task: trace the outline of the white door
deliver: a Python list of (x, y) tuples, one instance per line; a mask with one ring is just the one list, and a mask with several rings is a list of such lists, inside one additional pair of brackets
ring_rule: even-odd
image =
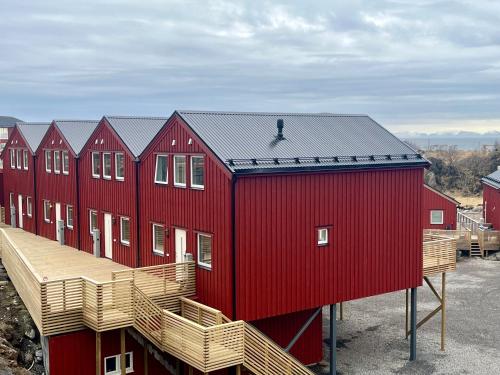
[(181, 263), (185, 261), (185, 257), (184, 256), (186, 253), (186, 239), (187, 235), (185, 230), (176, 228), (175, 231), (175, 239), (176, 263)]
[(23, 200), (22, 195), (18, 195), (18, 224), (19, 228), (23, 228)]
[(61, 219), (61, 205), (60, 203), (56, 203), (55, 206), (56, 221), (55, 221), (56, 239), (58, 242), (60, 239), (60, 234), (58, 228), (58, 223)]
[(104, 217), (104, 237), (105, 257), (111, 259), (112, 259), (112, 246), (113, 242), (112, 237), (112, 215), (105, 212)]

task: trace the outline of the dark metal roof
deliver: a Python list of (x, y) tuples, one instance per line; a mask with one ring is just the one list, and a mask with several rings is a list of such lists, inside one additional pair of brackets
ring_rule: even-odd
[(163, 117), (133, 117), (111, 116), (105, 116), (105, 117), (121, 139), (135, 157), (139, 157), (161, 129), (168, 119)]
[(36, 151), (40, 143), (48, 129), (51, 123), (33, 122), (17, 122), (16, 126), (28, 144), (33, 154)]
[(69, 144), (72, 149), (77, 156), (79, 155), (83, 147), (97, 126), (100, 121), (94, 120), (54, 120), (55, 124)]
[[(197, 111), (176, 111), (223, 162), (234, 172), (269, 172), (275, 170), (294, 170), (343, 168), (347, 169), (392, 166), (428, 165), (428, 161), (368, 116), (364, 115), (344, 115), (323, 113), (319, 114), (211, 112)], [(277, 140), (277, 119), (284, 119), (283, 140)]]
[(8, 116), (0, 116), (0, 127), (5, 128), (7, 128), (14, 127), (16, 123), (21, 122), (23, 122), (22, 121), (16, 118)]
[(483, 182), (496, 188), (496, 189), (500, 189), (500, 169), (498, 169), (489, 175), (483, 178), (482, 177), (482, 182)]

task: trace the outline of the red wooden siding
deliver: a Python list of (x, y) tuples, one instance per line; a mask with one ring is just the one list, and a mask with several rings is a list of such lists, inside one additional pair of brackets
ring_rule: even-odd
[[(237, 319), (254, 320), (312, 308), (333, 303), (419, 286), (422, 282), (422, 209), (423, 169), (408, 169), (242, 177), (236, 184), (236, 236), (237, 246), (236, 271)], [(317, 247), (316, 227), (330, 226), (330, 242), (327, 246)]]
[[(65, 224), (65, 244), (77, 248), (78, 246), (78, 234), (79, 226), (77, 200), (76, 171), (76, 165), (77, 161), (74, 157), (70, 148), (55, 126), (51, 125), (39, 148), (36, 161), (37, 189), (37, 204), (38, 234), (52, 240), (56, 240), (56, 202), (61, 204), (61, 217)], [(69, 175), (62, 174), (62, 153), (60, 158), (61, 170), (59, 174), (54, 173), (54, 150), (64, 151), (68, 151), (69, 161)], [(67, 213), (66, 209), (68, 205), (73, 206), (73, 229), (66, 228), (67, 218)], [(45, 222), (43, 208), (44, 200), (51, 202), (52, 207), (50, 211), (50, 223)], [(46, 172), (45, 165), (45, 151), (50, 149), (52, 158), (51, 173)]]
[[(10, 225), (10, 201), (9, 194), (14, 192), (14, 205), (16, 209), (16, 218), (19, 213), (18, 195), (21, 194), (23, 198), (23, 226), (24, 230), (35, 233), (35, 226), (36, 210), (34, 184), (34, 158), (29, 150), (28, 162), (28, 170), (24, 170), (21, 165), (21, 169), (11, 169), (10, 164), (10, 148), (15, 149), (30, 150), (23, 138), (20, 134), (17, 128), (15, 128), (10, 139), (4, 150), (4, 190), (5, 212), (5, 217), (6, 223)], [(29, 195), (32, 199), (33, 214), (30, 218), (26, 213), (27, 206), (26, 199)]]
[[(284, 348), (288, 346), (290, 342), (315, 311), (315, 309), (313, 309), (252, 322), (250, 323), (275, 341), (279, 345)], [(322, 314), (320, 313), (290, 350), (290, 353), (304, 364), (314, 364), (319, 362), (323, 359), (322, 342)]]
[[(106, 240), (104, 230), (104, 213), (111, 213), (113, 218), (112, 235), (113, 261), (132, 267), (136, 267), (137, 242), (136, 193), (136, 166), (133, 158), (106, 121), (102, 120), (92, 135), (81, 153), (79, 164), (80, 174), (80, 213), (81, 249), (88, 252), (93, 252), (93, 241), (90, 233), (89, 210), (97, 210), (98, 228), (101, 233), (101, 256), (104, 257), (104, 245)], [(121, 216), (130, 218), (130, 247), (120, 243), (120, 220)], [(116, 152), (124, 153), (124, 165), (125, 177), (124, 181), (116, 181), (115, 176), (115, 163), (114, 156)], [(112, 152), (111, 160), (112, 174), (111, 180), (102, 179), (102, 152)], [(92, 178), (92, 151), (101, 151), (101, 178)]]
[[(429, 188), (424, 185), (423, 194), (423, 213), (422, 217), (424, 229), (456, 229), (457, 211), (457, 207), (455, 203)], [(431, 224), (431, 210), (443, 210), (443, 224)]]
[[(85, 330), (69, 334), (49, 337), (49, 363), (51, 375), (82, 375), (95, 374), (96, 338), (96, 333), (90, 330)], [(104, 359), (109, 356), (120, 355), (120, 334), (119, 330), (105, 332), (101, 334), (101, 374), (104, 374)], [(144, 375), (144, 348), (130, 336), (126, 333), (126, 352), (132, 352), (133, 360), (133, 374), (140, 375)], [(163, 367), (151, 354), (148, 354), (148, 364), (149, 374), (170, 375), (170, 372)]]
[(483, 183), (483, 204), (485, 217), (485, 221), (492, 224), (494, 229), (500, 230), (500, 189), (496, 189), (489, 185)]
[[(221, 310), (228, 316), (232, 316), (232, 273), (231, 230), (231, 179), (219, 161), (212, 157), (210, 152), (180, 119), (172, 118), (151, 144), (141, 163), (140, 170), (140, 180), (141, 262), (143, 266), (175, 262), (175, 228), (187, 229), (187, 252), (192, 253), (195, 260), (197, 256), (196, 236), (198, 232), (212, 234), (212, 269), (208, 270), (197, 267), (197, 294), (200, 301)], [(204, 155), (205, 175), (205, 190), (190, 189), (190, 168), (189, 155)], [(173, 187), (173, 154), (187, 155), (187, 188)], [(163, 224), (169, 231), (169, 237), (165, 238), (166, 246), (165, 257), (153, 254), (152, 223)], [(154, 184), (156, 157), (158, 153), (168, 154), (168, 185)], [(193, 140), (192, 144), (188, 145), (189, 138)], [(171, 144), (175, 138), (175, 147)]]

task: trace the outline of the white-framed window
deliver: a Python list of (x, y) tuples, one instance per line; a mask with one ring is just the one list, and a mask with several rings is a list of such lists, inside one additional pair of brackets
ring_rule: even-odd
[(23, 150), (23, 166), (24, 170), (28, 170), (28, 152), (27, 150)]
[(329, 241), (329, 229), (327, 228), (318, 228), (317, 233), (317, 244), (320, 245), (327, 245)]
[(173, 160), (174, 158), (174, 186), (182, 187), (186, 187), (186, 156), (184, 155), (174, 155)]
[(430, 224), (437, 225), (443, 224), (444, 222), (444, 214), (443, 210), (431, 210), (430, 215)]
[(51, 206), (50, 201), (44, 200), (43, 202), (43, 206), (44, 220), (45, 222), (50, 223), (50, 210)]
[(49, 150), (45, 150), (45, 168), (46, 172), (50, 173), (52, 169), (51, 162), (52, 157), (51, 155), (51, 151)]
[(16, 152), (16, 163), (17, 169), (21, 169), (22, 160), (21, 157), (21, 151), (23, 150), (17, 149)]
[(197, 261), (200, 266), (211, 269), (212, 259), (212, 237), (213, 236), (201, 233), (197, 233)]
[(120, 242), (125, 245), (130, 245), (130, 219), (126, 217), (120, 217)]
[(69, 173), (69, 155), (68, 151), (62, 151), (62, 173), (66, 175), (70, 174)]
[(204, 187), (204, 157), (202, 156), (191, 156), (191, 187), (199, 189), (203, 189)]
[(14, 199), (14, 193), (10, 192), (12, 193), (9, 193), (10, 206), (11, 208), (15, 206)]
[(124, 154), (122, 153), (116, 153), (115, 156), (115, 179), (119, 181), (124, 181)]
[(73, 207), (74, 206), (68, 205), (66, 207), (66, 225), (68, 229), (73, 229)]
[(11, 169), (15, 169), (15, 150), (13, 149), (8, 150), (10, 151), (10, 165)]
[(153, 236), (153, 253), (164, 255), (165, 249), (165, 229), (163, 225), (157, 224), (152, 224)]
[(32, 216), (32, 198), (28, 196), (29, 197), (26, 197), (27, 212), (27, 216), (31, 218)]
[(97, 229), (97, 211), (93, 210), (89, 210), (89, 231), (92, 236), (95, 229)]
[(100, 153), (98, 152), (92, 152), (92, 177), (96, 178), (100, 178)]
[(160, 184), (167, 184), (168, 182), (168, 155), (164, 155), (158, 154), (156, 157), (155, 178), (155, 183)]
[[(121, 363), (120, 359), (121, 355), (119, 353), (118, 355), (106, 357), (104, 359), (104, 375), (121, 375)], [(130, 373), (134, 372), (133, 365), (133, 352), (126, 352), (125, 355), (125, 361), (126, 373)]]
[(107, 152), (103, 153), (103, 178), (106, 179), (111, 179), (111, 172), (112, 174), (111, 165), (111, 153)]
[(55, 152), (54, 150), (54, 173), (59, 174), (61, 169), (60, 157), (60, 151), (56, 150)]

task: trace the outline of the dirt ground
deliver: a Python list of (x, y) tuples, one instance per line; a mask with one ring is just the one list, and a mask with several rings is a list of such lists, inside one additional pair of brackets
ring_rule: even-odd
[[(440, 315), (436, 316), (417, 331), (417, 361), (410, 363), (408, 359), (409, 353), (409, 342), (404, 338), (405, 306), (405, 292), (398, 292), (349, 302), (345, 308), (345, 320), (338, 322), (337, 369), (340, 374), (500, 374), (500, 262), (489, 261), (476, 258), (462, 258), (457, 267), (457, 272), (447, 274), (447, 321), (446, 352), (440, 352)], [(426, 285), (418, 289), (418, 320), (437, 307), (437, 302)], [(324, 320), (324, 338), (328, 338), (328, 307), (323, 310)], [(328, 366), (317, 366), (315, 370), (317, 374), (328, 374)], [(432, 281), (440, 288), (440, 277)], [(325, 343), (324, 350), (328, 361), (328, 348)]]

